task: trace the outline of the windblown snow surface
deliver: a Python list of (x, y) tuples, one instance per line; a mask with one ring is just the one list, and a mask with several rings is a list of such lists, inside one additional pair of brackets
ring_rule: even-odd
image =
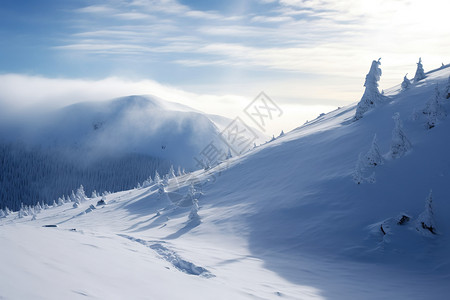
[[(448, 68), (426, 74), (427, 78), (403, 92), (398, 86), (384, 91), (389, 100), (367, 113), (360, 121), (352, 122), (355, 111), (354, 105), (336, 110), (240, 157), (234, 157), (208, 171), (203, 170), (171, 179), (164, 193), (159, 193), (157, 185), (106, 195), (107, 204), (93, 207), (100, 198), (89, 199), (76, 208), (69, 204), (44, 210), (32, 221), (30, 216), (18, 220), (16, 212), (0, 220), (1, 262), (0, 299), (434, 299), (448, 299), (450, 292), (450, 184), (450, 162), (449, 149), (450, 117), (440, 120), (434, 128), (426, 129), (422, 110), (439, 82), (442, 89), (446, 85), (450, 72)], [(376, 182), (357, 184), (351, 178), (360, 152), (367, 153), (375, 133), (382, 153), (388, 154), (394, 125), (392, 115), (400, 112), (405, 132), (414, 147), (407, 155), (394, 160), (386, 157), (385, 164), (374, 167)], [(433, 192), (433, 206), (436, 235), (423, 229), (416, 219), (425, 210), (425, 200), (431, 188)], [(199, 200), (199, 218), (189, 218), (193, 196)], [(411, 219), (402, 225), (396, 223), (403, 214)], [(188, 194), (189, 184), (194, 180), (196, 192)], [(450, 99), (443, 105), (450, 113)]]

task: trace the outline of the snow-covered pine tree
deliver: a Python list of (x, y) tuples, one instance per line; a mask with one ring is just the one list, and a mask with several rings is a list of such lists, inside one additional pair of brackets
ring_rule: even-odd
[(194, 198), (192, 200), (192, 205), (190, 213), (188, 219), (189, 217), (189, 221), (197, 221), (201, 218), (200, 217), (198, 214), (199, 207), (198, 204), (198, 200)]
[(93, 190), (92, 195), (91, 193), (91, 198), (97, 198), (98, 196), (98, 195), (96, 191), (97, 190)]
[(142, 183), (142, 187), (140, 184), (138, 184), (138, 188), (142, 188), (140, 187), (145, 188), (151, 186), (153, 183), (153, 181), (150, 175), (148, 178), (149, 179), (147, 179)]
[(6, 216), (5, 211), (4, 213), (3, 209), (0, 209), (0, 218), (2, 218)]
[(417, 67), (415, 75), (413, 80), (415, 83), (425, 78), (426, 76), (423, 67), (421, 58), (419, 58), (419, 62), (417, 63)]
[(23, 218), (23, 217), (27, 216), (26, 210), (25, 209), (23, 205), (23, 204), (22, 202), (20, 209), (19, 209), (17, 217), (19, 218)]
[(427, 230), (433, 234), (436, 234), (436, 229), (434, 219), (434, 215), (432, 205), (432, 190), (430, 190), (430, 192), (425, 202), (425, 209), (419, 216), (417, 220), (418, 224), (418, 230), (424, 229)]
[(177, 172), (177, 176), (182, 176), (183, 174), (180, 166), (178, 166)]
[(403, 81), (401, 85), (401, 87), (403, 91), (408, 89), (410, 87), (411, 83), (409, 79), (407, 77), (407, 73), (404, 77)]
[(358, 161), (357, 162), (354, 170), (352, 174), (353, 181), (358, 185), (364, 182), (373, 183), (375, 183), (375, 174), (374, 172), (368, 176), (366, 178), (365, 173), (367, 173), (367, 162), (363, 157), (361, 152), (358, 157)]
[(42, 207), (39, 202), (35, 205), (34, 210), (36, 214), (41, 212), (43, 208)]
[(79, 185), (81, 186), (77, 189), (76, 196), (79, 199), (80, 203), (85, 202), (87, 199), (87, 197), (85, 193), (83, 185)]
[(173, 165), (171, 165), (168, 173), (168, 177), (169, 179), (174, 178), (176, 177), (175, 172)]
[(154, 182), (157, 184), (159, 184), (161, 180), (161, 178), (158, 172), (159, 171), (155, 171)]
[(357, 105), (356, 112), (353, 120), (358, 120), (362, 118), (365, 113), (372, 108), (383, 101), (384, 97), (385, 96), (381, 95), (378, 89), (378, 82), (382, 74), (380, 67), (380, 58), (378, 61), (374, 60), (372, 64), (368, 74), (366, 75), (365, 84), (364, 82), (365, 89), (364, 93), (360, 101)]
[(394, 128), (392, 132), (392, 138), (390, 151), (389, 156), (395, 159), (401, 157), (407, 153), (412, 147), (411, 143), (410, 142), (406, 136), (403, 130), (403, 128), (399, 113), (395, 113), (393, 117), (395, 124)]
[(285, 134), (283, 130), (282, 130), (279, 136), (279, 137), (283, 137)]
[(378, 165), (382, 165), (384, 163), (384, 159), (380, 153), (379, 148), (377, 142), (377, 137), (375, 133), (370, 149), (364, 156), (364, 160), (367, 165), (371, 167), (374, 167)]
[(356, 184), (361, 184), (364, 180), (363, 173), (362, 154), (363, 153), (360, 153), (354, 170), (352, 174), (353, 180)]
[(70, 195), (69, 197), (71, 202), (79, 202), (79, 201), (76, 196), (73, 190), (72, 190)]
[(444, 107), (440, 104), (441, 96), (439, 90), (438, 84), (436, 84), (435, 89), (435, 91), (433, 95), (427, 102), (425, 109), (423, 110), (423, 114), (425, 114), (427, 119), (426, 127), (429, 129), (435, 127), (437, 120), (440, 119), (444, 118), (446, 116), (446, 112)]
[(62, 206), (64, 204), (64, 200), (60, 197), (59, 196), (57, 204), (58, 206)]

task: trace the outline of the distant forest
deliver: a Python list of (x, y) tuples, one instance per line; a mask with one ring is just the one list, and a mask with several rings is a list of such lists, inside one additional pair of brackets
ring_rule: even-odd
[(39, 147), (32, 148), (17, 143), (0, 145), (0, 209), (8, 208), (14, 210), (18, 210), (22, 204), (27, 205), (33, 205), (37, 203), (44, 203), (51, 204), (61, 196), (68, 195), (82, 184), (89, 197), (94, 190), (98, 192), (108, 191), (112, 192), (134, 188), (138, 182), (142, 182), (157, 171), (161, 174), (167, 173), (171, 165), (169, 161), (140, 154), (129, 154), (118, 157), (111, 157), (97, 158), (91, 164), (81, 161), (82, 153), (78, 153), (71, 158), (60, 151), (43, 149)]

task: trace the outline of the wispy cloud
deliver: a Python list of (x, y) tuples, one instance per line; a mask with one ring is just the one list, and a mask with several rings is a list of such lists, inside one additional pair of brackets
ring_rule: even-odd
[[(89, 6), (75, 11), (80, 14), (99, 14), (130, 21), (122, 25), (116, 25), (114, 30), (106, 23), (99, 22), (94, 25), (94, 30), (75, 33), (69, 41), (56, 48), (62, 50), (73, 50), (116, 55), (122, 51), (126, 54), (141, 52), (173, 53), (176, 58), (170, 60), (188, 66), (215, 65), (257, 66), (290, 71), (342, 74), (343, 69), (334, 66), (335, 59), (340, 60), (342, 65), (354, 63), (355, 59), (369, 61), (371, 56), (392, 55), (400, 59), (400, 63), (406, 63), (398, 51), (399, 44), (403, 45), (404, 50), (417, 56), (420, 49), (425, 47), (417, 42), (417, 35), (423, 37), (434, 33), (423, 27), (423, 22), (415, 26), (417, 19), (425, 18), (432, 23), (429, 8), (408, 0), (396, 0), (387, 2), (382, 0), (352, 0), (342, 1), (320, 0), (286, 0), (272, 1), (264, 0), (260, 2), (272, 4), (272, 8), (256, 15), (250, 11), (245, 15), (225, 15), (216, 11), (201, 11), (193, 9), (174, 0), (137, 0), (129, 2), (107, 2), (102, 5)], [(175, 40), (185, 38), (187, 32), (196, 41), (168, 42), (168, 38)], [(83, 37), (100, 40), (88, 43), (84, 42)], [(169, 22), (170, 26), (155, 28), (155, 24), (163, 24)], [(439, 33), (449, 30), (436, 26)], [(445, 1), (431, 0), (443, 6)], [(135, 26), (130, 31), (121, 26)]]

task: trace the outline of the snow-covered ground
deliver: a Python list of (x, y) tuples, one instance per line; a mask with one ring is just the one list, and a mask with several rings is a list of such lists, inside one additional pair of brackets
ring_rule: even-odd
[[(161, 184), (107, 195), (105, 205), (95, 206), (100, 198), (88, 199), (75, 209), (70, 203), (41, 211), (33, 221), (31, 215), (19, 219), (16, 212), (0, 220), (1, 258), (0, 298), (13, 299), (187, 299), (447, 299), (450, 292), (450, 226), (449, 145), (450, 117), (440, 119), (432, 129), (427, 129), (425, 116), (422, 111), (433, 94), (437, 82), (443, 92), (447, 85), (450, 68), (428, 73), (427, 78), (402, 91), (399, 86), (385, 91), (386, 102), (364, 114), (363, 118), (354, 123), (355, 106), (344, 107), (319, 118), (269, 143), (254, 149), (240, 157), (234, 157), (207, 171), (202, 170), (170, 179), (162, 193)], [(359, 154), (368, 152), (375, 133), (384, 164), (364, 170), (373, 182), (354, 183), (353, 177)], [(403, 123), (403, 129), (413, 148), (404, 156), (394, 159), (389, 156), (394, 121), (391, 117), (398, 112)], [(436, 235), (421, 226), (419, 217), (425, 210), (426, 198), (433, 189), (432, 211)], [(441, 104), (450, 112), (450, 101), (444, 97)], [(403, 215), (410, 217), (401, 225), (397, 224)], [(198, 198), (198, 219), (195, 215), (195, 202)]]

